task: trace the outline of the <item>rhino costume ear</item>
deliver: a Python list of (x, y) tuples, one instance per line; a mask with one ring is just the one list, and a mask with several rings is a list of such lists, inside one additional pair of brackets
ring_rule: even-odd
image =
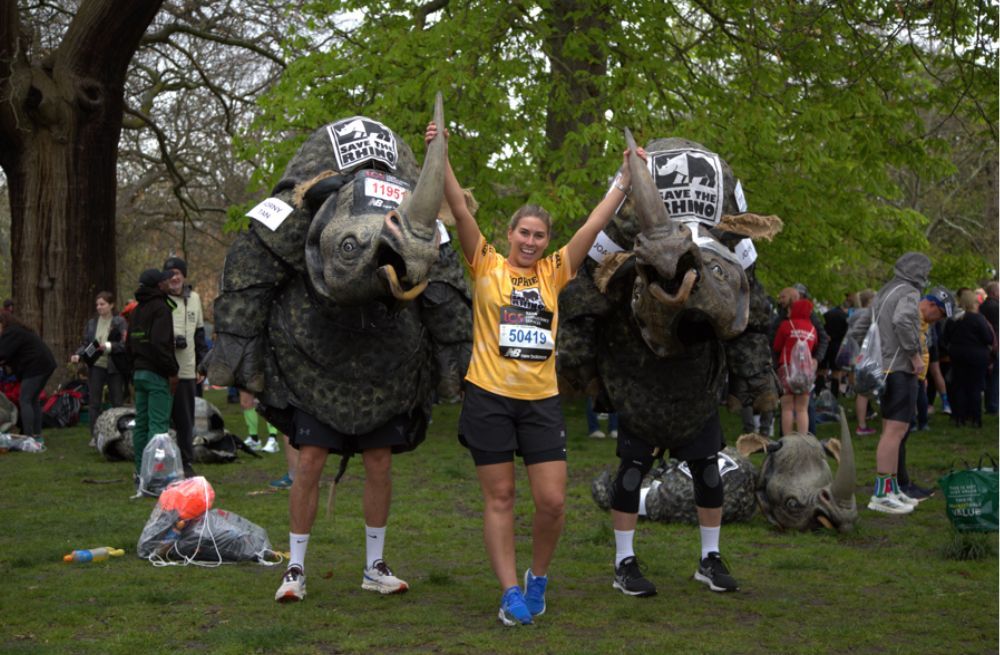
[(752, 453), (763, 451), (772, 452), (781, 446), (780, 442), (774, 442), (762, 435), (754, 433), (749, 433), (739, 436), (736, 443), (736, 450), (744, 457), (749, 457)]

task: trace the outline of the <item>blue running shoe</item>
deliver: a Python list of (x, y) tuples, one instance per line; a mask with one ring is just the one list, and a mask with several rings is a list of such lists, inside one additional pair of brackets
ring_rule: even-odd
[(530, 568), (525, 572), (524, 579), (524, 601), (530, 612), (533, 616), (544, 614), (546, 608), (545, 599), (545, 593), (547, 585), (547, 576), (534, 576)]
[(269, 482), (269, 486), (273, 488), (280, 489), (290, 489), (293, 483), (293, 482), (289, 475), (286, 473), (283, 477)]
[(532, 616), (525, 602), (520, 587), (515, 586), (509, 588), (504, 592), (498, 614), (498, 617), (504, 626), (514, 626), (518, 624), (527, 625), (532, 624)]

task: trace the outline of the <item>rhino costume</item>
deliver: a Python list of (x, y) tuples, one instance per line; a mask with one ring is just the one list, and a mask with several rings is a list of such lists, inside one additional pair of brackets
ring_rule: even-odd
[(286, 434), (293, 434), (292, 416), (297, 407), (343, 435), (367, 434), (395, 417), (405, 416), (406, 446), (394, 447), (395, 453), (412, 449), (424, 439), (436, 386), (442, 399), (455, 399), (471, 353), (471, 299), (458, 258), (451, 245), (441, 245), (443, 228), (436, 225), (442, 198), (443, 158), (429, 155), (421, 173), (406, 142), (384, 125), (361, 116), (328, 124), (313, 133), (294, 156), (270, 198), (249, 213), (255, 219), (229, 250), (215, 308), (217, 342), (208, 371), (214, 384), (234, 384), (257, 394), (264, 417)]
[[(561, 333), (558, 364), (561, 377), (571, 386), (604, 397), (619, 415), (618, 455), (622, 461), (611, 485), (611, 507), (616, 510), (615, 520), (633, 528), (616, 530), (616, 588), (629, 595), (645, 596), (656, 593), (655, 586), (641, 575), (631, 544), (642, 481), (663, 449), (689, 464), (699, 518), (704, 507), (708, 523), (702, 526), (702, 559), (694, 577), (714, 591), (735, 591), (738, 587), (719, 557), (717, 520), (721, 521), (724, 493), (716, 456), (723, 446), (718, 410), (726, 378), (726, 342), (740, 337), (746, 329), (751, 305), (751, 289), (742, 255), (733, 249), (748, 236), (771, 238), (780, 230), (780, 219), (744, 213), (743, 195), (727, 162), (703, 146), (685, 139), (655, 139), (646, 146), (648, 171), (638, 156), (630, 157), (632, 192), (605, 233), (612, 243), (599, 263), (590, 260), (560, 296)], [(744, 393), (751, 404), (772, 402), (767, 396), (775, 393), (768, 343), (748, 339), (741, 352), (768, 364), (730, 368), (730, 374), (745, 378)], [(635, 152), (635, 142), (626, 130), (628, 146)]]

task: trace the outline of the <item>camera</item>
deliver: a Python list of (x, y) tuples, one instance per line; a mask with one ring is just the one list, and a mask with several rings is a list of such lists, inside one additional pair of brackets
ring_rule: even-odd
[(103, 353), (103, 349), (96, 339), (79, 350), (77, 354), (83, 362), (89, 366), (92, 366)]
[(181, 350), (186, 349), (188, 345), (187, 340), (185, 335), (176, 335), (174, 340), (175, 350)]

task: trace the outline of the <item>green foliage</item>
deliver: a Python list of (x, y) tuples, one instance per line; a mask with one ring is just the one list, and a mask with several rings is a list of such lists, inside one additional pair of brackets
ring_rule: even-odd
[(772, 244), (762, 244), (759, 276), (771, 289), (796, 281), (806, 282), (818, 297), (832, 299), (863, 286), (878, 286), (893, 261), (907, 249), (929, 251), (927, 217), (904, 197), (896, 171), (944, 172), (951, 166), (952, 146), (927, 116), (961, 116), (996, 149), (996, 51), (987, 36), (996, 32), (997, 7), (988, 3), (797, 3), (784, 1), (660, 2), (493, 3), (480, 0), (454, 1), (423, 17), (412, 3), (364, 0), (318, 0), (303, 6), (318, 34), (330, 36), (322, 47), (296, 57), (308, 45), (301, 35), (288, 39), (290, 66), (278, 85), (261, 103), (263, 114), (255, 127), (273, 135), (266, 141), (242, 144), (244, 153), (267, 163), (259, 168), (254, 183), (270, 187), (305, 135), (325, 122), (360, 112), (377, 117), (401, 133), (419, 155), (434, 91), (444, 92), (452, 163), (462, 184), (473, 187), (481, 206), (479, 218), (487, 237), (500, 238), (502, 219), (524, 201), (540, 202), (552, 210), (558, 234), (565, 241), (601, 196), (621, 157), (623, 127), (630, 127), (639, 141), (674, 135), (691, 138), (722, 154), (741, 178), (752, 212), (781, 215), (787, 228)]

